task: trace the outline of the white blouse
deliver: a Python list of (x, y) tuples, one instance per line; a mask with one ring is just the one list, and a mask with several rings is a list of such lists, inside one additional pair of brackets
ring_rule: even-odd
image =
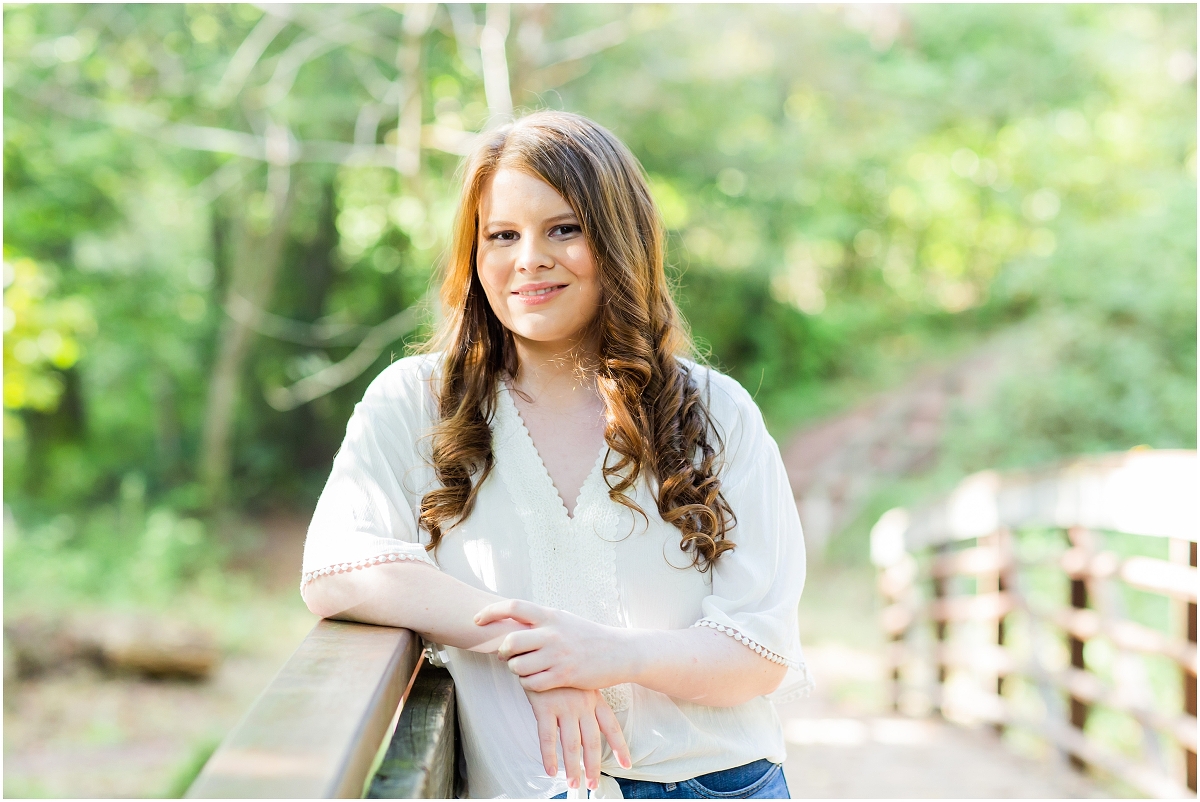
[[(567, 611), (605, 625), (666, 630), (706, 625), (729, 635), (767, 659), (790, 667), (777, 692), (733, 707), (710, 707), (679, 700), (637, 685), (619, 685), (601, 691), (621, 725), (630, 750), (632, 769), (622, 769), (605, 744), (602, 772), (631, 779), (673, 782), (766, 758), (779, 763), (786, 757), (782, 729), (771, 702), (806, 693), (811, 684), (798, 637), (797, 608), (805, 577), (805, 554), (800, 522), (780, 455), (751, 397), (735, 380), (707, 368), (688, 364), (724, 445), (720, 472), (722, 492), (738, 521), (728, 536), (737, 548), (722, 555), (710, 572), (699, 572), (680, 548), (680, 532), (659, 517), (651, 479), (641, 478), (631, 493), (649, 520), (610, 500), (602, 472), (609, 451), (603, 448), (580, 492), (574, 517), (569, 517), (508, 391), (500, 384), (492, 427), (495, 467), (480, 489), (470, 517), (445, 531), (436, 553), (424, 550), (430, 536), (417, 525), (421, 496), (437, 485), (427, 455), (436, 409), (431, 386), (441, 361), (434, 355), (409, 357), (392, 364), (374, 380), (354, 412), (306, 537), (301, 592), (316, 577), (398, 560), (420, 561), (488, 592)], [(534, 715), (517, 678), (494, 656), (434, 645), (455, 680), (469, 797), (548, 798), (566, 791), (565, 773), (549, 778), (542, 768)], [(616, 782), (602, 780), (599, 796), (621, 796)]]

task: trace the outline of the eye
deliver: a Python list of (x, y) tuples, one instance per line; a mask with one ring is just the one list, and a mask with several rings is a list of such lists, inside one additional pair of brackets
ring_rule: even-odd
[(555, 227), (550, 231), (551, 235), (556, 235), (560, 237), (567, 237), (581, 232), (581, 226), (574, 224), (564, 224)]
[(491, 240), (507, 242), (515, 241), (519, 236), (516, 231), (507, 230), (499, 231), (488, 235), (487, 239)]

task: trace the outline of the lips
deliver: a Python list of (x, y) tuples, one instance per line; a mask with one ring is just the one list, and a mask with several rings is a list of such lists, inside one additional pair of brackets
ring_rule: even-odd
[(524, 285), (510, 294), (524, 305), (535, 305), (548, 302), (566, 289), (567, 285), (546, 282), (536, 284)]
[(565, 287), (565, 285), (555, 285), (534, 290), (527, 290), (517, 291), (516, 294), (522, 297), (536, 297), (544, 295)]

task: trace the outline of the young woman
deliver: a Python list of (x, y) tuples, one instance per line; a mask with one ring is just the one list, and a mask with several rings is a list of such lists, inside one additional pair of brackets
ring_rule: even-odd
[(750, 395), (732, 379), (687, 360), (689, 343), (664, 276), (662, 226), (638, 162), (610, 132), (577, 114), (539, 111), (486, 135), (467, 163), (442, 295), (446, 318), (442, 333), (425, 354), (399, 360), (380, 374), (357, 405), (307, 536), (301, 594), (316, 615), (413, 629), (435, 646), (455, 680), (469, 796), (546, 798), (584, 787), (603, 797), (785, 797), (783, 736), (768, 694), (803, 692), (809, 685), (798, 638), (796, 612), (806, 570), (800, 525), (781, 458)]

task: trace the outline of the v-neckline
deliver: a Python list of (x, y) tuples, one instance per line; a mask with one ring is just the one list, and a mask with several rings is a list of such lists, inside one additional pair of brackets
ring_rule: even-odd
[[(603, 473), (608, 454), (608, 444), (602, 446), (592, 470), (579, 490), (573, 517), (569, 515), (507, 387), (501, 382), (492, 419), (495, 467), (527, 536), (532, 601), (543, 606), (561, 610), (607, 626), (629, 626), (619, 591), (615, 545), (629, 535), (634, 524), (624, 507), (610, 500)], [(614, 712), (629, 710), (632, 694), (630, 685), (622, 684), (599, 691)]]
[[(581, 485), (575, 500), (573, 515), (568, 511), (565, 500), (553, 480), (525, 422), (506, 382), (500, 380), (500, 395), (508, 405), (521, 439), (541, 470), (543, 495), (552, 496), (558, 502), (556, 507), (569, 526), (579, 519), (581, 511), (590, 503), (589, 491), (594, 483), (600, 481), (609, 448), (606, 441), (602, 442), (599, 452), (591, 469)], [(526, 477), (527, 481), (537, 482), (537, 477)]]

